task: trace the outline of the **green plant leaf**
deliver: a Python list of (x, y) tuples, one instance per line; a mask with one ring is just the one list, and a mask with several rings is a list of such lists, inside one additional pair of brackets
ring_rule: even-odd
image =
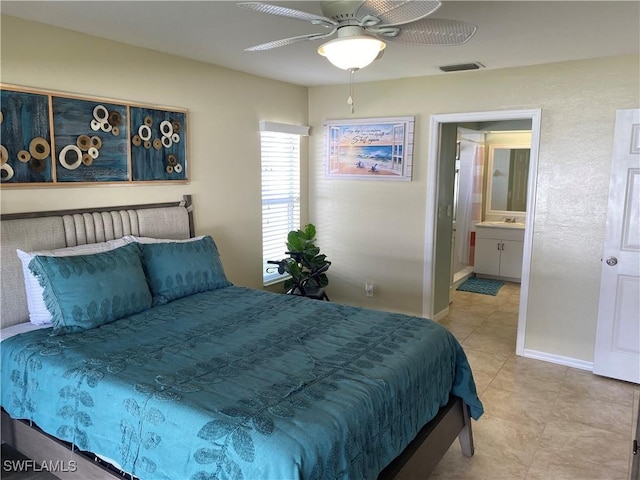
[(308, 239), (312, 241), (315, 239), (316, 233), (316, 227), (312, 224), (310, 223), (305, 226), (305, 228), (304, 232)]
[[(312, 224), (307, 224), (303, 229), (297, 230), (293, 230), (288, 233), (286, 245), (291, 258), (284, 259), (282, 264), (285, 272), (292, 278), (286, 280), (284, 285), (286, 290), (298, 285), (303, 282), (310, 276), (330, 263), (326, 260), (326, 255), (320, 253), (320, 248), (315, 245), (316, 227)], [(324, 287), (328, 285), (328, 277), (323, 273), (316, 279), (311, 280), (309, 286), (316, 286)]]
[(305, 239), (300, 235), (300, 231), (289, 231), (287, 238), (287, 247), (289, 251), (298, 252), (303, 251), (305, 246)]

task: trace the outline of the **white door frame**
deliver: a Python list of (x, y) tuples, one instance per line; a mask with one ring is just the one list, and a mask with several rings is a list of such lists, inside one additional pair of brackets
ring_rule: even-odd
[(531, 128), (531, 152), (528, 182), (527, 208), (525, 222), (524, 248), (516, 348), (516, 355), (524, 356), (526, 321), (533, 238), (536, 198), (541, 116), (541, 109), (497, 111), (432, 115), (430, 122), (430, 140), (427, 170), (427, 188), (425, 234), (424, 268), (423, 281), (423, 316), (433, 319), (433, 301), (435, 281), (435, 247), (437, 211), (438, 177), (441, 125), (445, 123), (456, 123), (498, 121), (530, 119), (532, 123)]

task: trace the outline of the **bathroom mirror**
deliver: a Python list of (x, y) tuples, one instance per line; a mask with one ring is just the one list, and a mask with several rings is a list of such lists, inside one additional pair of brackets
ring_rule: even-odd
[(486, 214), (503, 215), (513, 212), (526, 212), (528, 178), (530, 157), (530, 145), (490, 145), (487, 171)]

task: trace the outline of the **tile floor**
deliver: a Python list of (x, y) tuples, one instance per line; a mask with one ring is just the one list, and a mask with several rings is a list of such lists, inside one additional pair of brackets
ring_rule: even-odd
[(632, 440), (640, 396), (640, 386), (596, 376), (590, 372), (517, 356), (515, 350), (519, 293), (519, 284), (506, 283), (495, 297), (486, 295), (455, 291), (449, 314), (439, 322), (450, 329), (462, 344), (472, 367), (480, 398), (484, 403), (485, 413), (473, 426), (475, 454), (472, 458), (463, 457), (458, 442), (454, 443), (429, 479), (546, 480), (625, 480), (629, 478)]

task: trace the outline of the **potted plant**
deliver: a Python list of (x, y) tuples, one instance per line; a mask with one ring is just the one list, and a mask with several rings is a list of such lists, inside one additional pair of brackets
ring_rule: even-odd
[(307, 224), (303, 229), (290, 231), (287, 238), (287, 253), (291, 257), (281, 260), (278, 271), (287, 273), (292, 277), (285, 281), (285, 290), (289, 293), (307, 296), (318, 296), (327, 299), (324, 289), (328, 284), (328, 279), (326, 273), (331, 263), (315, 244), (316, 230), (314, 224)]

